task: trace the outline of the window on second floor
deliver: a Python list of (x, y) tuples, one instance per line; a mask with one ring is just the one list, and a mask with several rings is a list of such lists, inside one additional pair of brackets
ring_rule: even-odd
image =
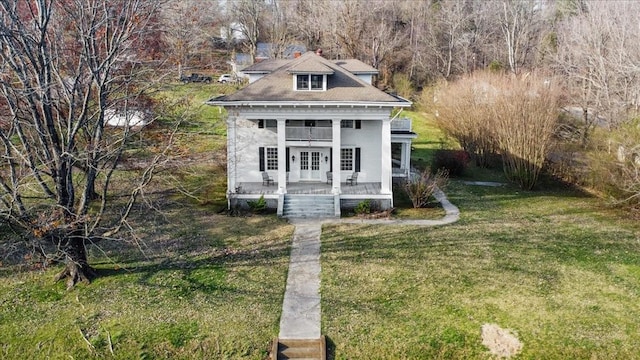
[(300, 74), (296, 76), (296, 90), (325, 90), (325, 75)]
[(361, 120), (341, 120), (341, 128), (361, 129)]
[(277, 128), (277, 121), (273, 119), (269, 119), (263, 120), (265, 119), (259, 119), (261, 120), (257, 120), (258, 126), (260, 128)]

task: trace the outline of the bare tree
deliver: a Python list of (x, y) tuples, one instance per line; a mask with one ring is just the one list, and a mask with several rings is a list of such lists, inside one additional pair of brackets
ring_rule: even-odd
[(358, 58), (363, 59), (362, 46), (366, 32), (366, 20), (364, 16), (365, 12), (370, 8), (364, 2), (357, 0), (348, 0), (341, 3), (336, 10), (336, 18), (335, 25), (332, 30), (336, 40), (344, 56), (350, 58)]
[(638, 110), (640, 90), (640, 34), (632, 29), (637, 26), (636, 14), (640, 9), (640, 4), (636, 2), (607, 2), (591, 1), (574, 16), (567, 18), (560, 27), (558, 42), (557, 66), (562, 75), (566, 77), (570, 86), (573, 103), (582, 109), (585, 141), (590, 130), (599, 123), (612, 128), (634, 116)]
[(467, 59), (459, 57), (471, 46), (470, 41), (471, 37), (469, 33), (471, 22), (472, 14), (469, 10), (469, 6), (468, 1), (462, 0), (443, 1), (434, 15), (438, 29), (441, 33), (440, 36), (442, 44), (438, 52), (440, 56), (443, 67), (442, 73), (445, 78), (449, 78), (456, 67), (458, 71), (456, 73), (466, 72)]
[(172, 51), (170, 53), (174, 57), (173, 61), (177, 64), (179, 76), (182, 75), (183, 66), (188, 66), (190, 58), (203, 51), (197, 51), (203, 49), (210, 50), (213, 44), (213, 38), (219, 35), (219, 29), (215, 26), (220, 24), (221, 19), (218, 19), (218, 7), (216, 2), (207, 2), (196, 0), (175, 0), (166, 3), (161, 9), (162, 24), (164, 32), (164, 39)]
[(267, 8), (266, 15), (267, 20), (265, 21), (268, 25), (266, 33), (266, 39), (270, 45), (270, 57), (275, 58), (283, 58), (288, 47), (296, 43), (294, 31), (291, 25), (292, 22), (291, 15), (293, 11), (288, 7), (295, 6), (295, 3), (290, 3), (287, 1), (277, 0), (273, 0)]
[(408, 43), (407, 46), (411, 54), (408, 63), (407, 69), (409, 78), (414, 81), (421, 81), (426, 77), (424, 68), (429, 62), (425, 60), (426, 56), (423, 50), (424, 46), (422, 45), (425, 37), (424, 34), (429, 24), (428, 17), (430, 7), (424, 2), (412, 3), (414, 2), (404, 2), (400, 10), (404, 13), (404, 18), (407, 19), (408, 27), (406, 35)]
[(503, 0), (500, 18), (500, 28), (502, 32), (506, 49), (509, 68), (513, 73), (517, 74), (521, 71), (521, 67), (525, 64), (534, 51), (542, 31), (542, 25), (544, 18), (542, 14), (546, 6), (546, 2), (537, 0)]
[(288, 18), (291, 19), (289, 25), (293, 33), (297, 34), (296, 38), (304, 44), (308, 49), (315, 49), (323, 47), (328, 50), (334, 46), (335, 41), (327, 38), (333, 27), (330, 17), (326, 16), (334, 11), (336, 4), (328, 0), (291, 0), (286, 2), (287, 6)]
[[(60, 1), (36, 0), (27, 2), (18, 0), (1, 0), (0, 5), (0, 57), (3, 62), (0, 75), (0, 103), (8, 110), (0, 129), (0, 141), (3, 158), (0, 164), (0, 218), (17, 229), (32, 243), (53, 245), (57, 254), (62, 255), (66, 264), (58, 279), (66, 278), (68, 288), (80, 281), (89, 281), (95, 274), (88, 262), (85, 245), (100, 238), (113, 237), (122, 226), (140, 189), (133, 190), (131, 199), (116, 219), (105, 216), (112, 203), (107, 193), (131, 130), (132, 107), (141, 92), (136, 84), (138, 58), (132, 48), (144, 40), (144, 32), (161, 2), (153, 0), (74, 0)], [(111, 114), (124, 117), (125, 126), (118, 129), (106, 129), (105, 124)], [(153, 169), (147, 169), (139, 186), (149, 181)]]
[(234, 0), (230, 2), (229, 11), (229, 23), (237, 23), (239, 32), (243, 35), (247, 49), (252, 58), (255, 58), (257, 51), (257, 45), (260, 40), (263, 33), (265, 15), (267, 4), (264, 0)]

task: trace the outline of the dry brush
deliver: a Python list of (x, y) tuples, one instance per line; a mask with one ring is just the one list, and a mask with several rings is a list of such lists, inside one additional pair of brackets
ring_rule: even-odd
[(444, 84), (436, 92), (433, 105), (438, 125), (449, 135), (457, 139), (463, 148), (473, 156), (477, 165), (488, 166), (492, 154), (501, 154), (506, 177), (524, 189), (532, 189), (537, 182), (549, 150), (557, 121), (561, 98), (559, 88), (553, 79), (532, 74), (517, 76), (483, 72), (462, 79), (453, 83)]

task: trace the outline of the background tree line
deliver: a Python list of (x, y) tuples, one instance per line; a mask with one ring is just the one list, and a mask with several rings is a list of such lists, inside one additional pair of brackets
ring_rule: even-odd
[[(483, 69), (500, 70), (515, 74), (544, 70), (548, 73), (563, 78), (570, 96), (569, 104), (582, 108), (585, 134), (597, 123), (595, 119), (601, 118), (612, 125), (625, 121), (637, 110), (640, 100), (640, 48), (637, 16), (640, 5), (637, 1), (554, 0), (274, 0), (182, 1), (172, 0), (163, 6), (159, 25), (163, 44), (158, 44), (172, 64), (187, 64), (193, 66), (207, 66), (212, 57), (203, 54), (210, 53), (215, 47), (255, 55), (257, 42), (271, 43), (272, 58), (282, 57), (288, 44), (302, 44), (311, 50), (322, 48), (327, 58), (356, 58), (380, 70), (378, 85), (383, 88), (393, 88), (401, 94), (408, 96), (443, 79), (450, 81)], [(234, 28), (244, 36), (244, 41), (229, 41), (232, 35), (223, 33)]]

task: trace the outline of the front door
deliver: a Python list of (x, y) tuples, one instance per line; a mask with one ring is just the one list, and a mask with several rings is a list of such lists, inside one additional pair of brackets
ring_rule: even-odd
[(320, 151), (301, 151), (300, 154), (300, 179), (310, 181), (321, 181), (320, 162)]

